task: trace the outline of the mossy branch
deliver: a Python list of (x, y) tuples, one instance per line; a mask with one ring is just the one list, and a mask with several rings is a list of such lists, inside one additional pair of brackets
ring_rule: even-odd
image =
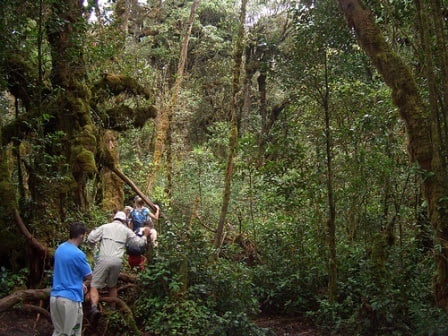
[(119, 131), (123, 131), (127, 130), (131, 128), (131, 126), (138, 128), (142, 128), (149, 119), (154, 119), (157, 115), (157, 108), (152, 105), (146, 107), (134, 108), (125, 105), (121, 105), (116, 107), (106, 110), (104, 114), (101, 116), (103, 125), (108, 129)]
[(50, 295), (50, 288), (43, 289), (36, 289), (20, 290), (13, 293), (5, 297), (0, 300), (0, 312), (3, 312), (12, 309), (16, 304), (28, 301), (48, 300)]
[(101, 79), (95, 83), (92, 91), (97, 102), (101, 102), (113, 96), (116, 96), (122, 93), (128, 93), (134, 95), (139, 95), (143, 96), (147, 99), (151, 98), (149, 90), (144, 87), (137, 82), (134, 78), (128, 76), (113, 74), (109, 74), (105, 73)]

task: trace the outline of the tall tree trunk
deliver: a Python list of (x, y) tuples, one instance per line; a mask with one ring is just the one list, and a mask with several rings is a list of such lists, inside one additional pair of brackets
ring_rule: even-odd
[[(448, 312), (448, 210), (448, 181), (439, 151), (447, 146), (438, 136), (438, 123), (425, 108), (418, 90), (415, 79), (410, 70), (404, 63), (392, 50), (391, 46), (387, 44), (371, 12), (362, 6), (359, 0), (337, 0), (345, 16), (348, 26), (354, 30), (359, 43), (392, 91), (393, 102), (398, 108), (400, 115), (406, 124), (409, 145), (408, 150), (412, 161), (416, 161), (422, 170), (422, 174), (424, 194), (428, 204), (428, 214), (435, 233), (434, 240), (438, 249), (434, 251), (437, 273), (434, 282), (434, 293), (437, 304)], [(443, 78), (445, 82), (448, 78)]]
[[(87, 72), (84, 60), (84, 45), (87, 26), (83, 3), (79, 0), (53, 1), (49, 2), (41, 0), (35, 2), (25, 1), (24, 6), (31, 9), (22, 15), (21, 20), (34, 20), (38, 23), (36, 40), (31, 39), (21, 53), (11, 48), (5, 48), (6, 55), (0, 59), (2, 69), (7, 69), (5, 86), (18, 102), (16, 106), (16, 119), (2, 126), (2, 143), (22, 144), (17, 148), (18, 182), (26, 185), (26, 189), (22, 186), (19, 203), (23, 217), (23, 225), (37, 239), (50, 245), (59, 240), (66, 229), (62, 223), (66, 222), (68, 212), (87, 211), (90, 201), (87, 195), (86, 182), (97, 173), (97, 162), (104, 166), (118, 166), (117, 149), (109, 146), (109, 138), (114, 140), (114, 133), (109, 137), (99, 133), (91, 117), (91, 110), (99, 109), (100, 103), (122, 92), (149, 98), (148, 90), (138, 85), (136, 80), (125, 76), (105, 74), (101, 80), (93, 86), (94, 95), (87, 84)], [(105, 119), (98, 123), (119, 131), (123, 129), (123, 120), (133, 120), (133, 126), (142, 127), (147, 119), (156, 117), (157, 110), (152, 106), (136, 108), (119, 108), (102, 111)], [(49, 263), (45, 263), (46, 256), (28, 241), (27, 249), (19, 248), (29, 251), (26, 259), (30, 270), (30, 287), (38, 286), (44, 272)], [(103, 195), (112, 195), (104, 207), (110, 211), (121, 207), (123, 199), (122, 181), (109, 172), (104, 179), (105, 185)], [(16, 200), (16, 188), (10, 189), (6, 179), (8, 170), (4, 170), (0, 177), (0, 195), (11, 195), (2, 198), (3, 206), (9, 210), (17, 209)], [(3, 14), (1, 27), (5, 31), (11, 30), (10, 23)], [(49, 68), (44, 59), (51, 59), (52, 64), (50, 77), (44, 76), (44, 69)], [(7, 157), (1, 149), (0, 154), (0, 165), (7, 164)], [(37, 49), (37, 63), (32, 62), (36, 56), (33, 51)], [(32, 68), (36, 63), (38, 69)], [(50, 51), (51, 56), (44, 53)]]
[(244, 48), (243, 44), (244, 40), (245, 32), (246, 8), (248, 0), (242, 0), (241, 6), (239, 28), (236, 44), (234, 59), (233, 81), (232, 88), (231, 115), (230, 125), (229, 144), (227, 163), (222, 204), (218, 225), (215, 236), (215, 246), (218, 250), (221, 245), (223, 232), (231, 194), (231, 184), (233, 172), (233, 159), (238, 139), (237, 118), (237, 110), (239, 107), (238, 97), (241, 90), (240, 83), (242, 59)]
[(56, 120), (56, 124), (50, 124), (46, 131), (51, 133), (60, 131), (64, 132), (63, 149), (61, 153), (52, 151), (51, 155), (65, 155), (75, 182), (75, 202), (82, 209), (86, 209), (88, 205), (85, 188), (88, 176), (97, 172), (95, 157), (97, 146), (97, 138), (96, 129), (93, 125), (90, 115), (89, 103), (90, 91), (84, 83), (86, 78), (86, 69), (83, 54), (83, 47), (85, 32), (85, 24), (82, 12), (82, 2), (77, 0), (53, 2), (52, 15), (47, 25), (48, 39), (51, 45), (52, 67), (51, 79), (54, 86), (58, 88), (60, 93), (56, 95), (51, 111)]
[(329, 276), (328, 280), (329, 300), (331, 302), (335, 302), (337, 294), (337, 270), (336, 247), (336, 229), (335, 222), (336, 214), (333, 187), (332, 149), (333, 146), (332, 141), (332, 137), (330, 123), (330, 116), (329, 97), (330, 91), (328, 81), (327, 51), (323, 50), (324, 56), (325, 85), (323, 99), (323, 107), (325, 114), (325, 130), (326, 148), (327, 182), (328, 215), (327, 222), (327, 243), (329, 251), (329, 267), (328, 271)]
[(131, 5), (130, 1), (128, 0), (118, 0), (116, 1), (115, 10), (116, 22), (115, 22), (119, 27), (118, 31), (122, 34), (123, 42), (128, 34), (129, 30), (130, 9)]
[(153, 161), (150, 171), (147, 177), (146, 193), (149, 194), (152, 189), (157, 174), (160, 169), (164, 148), (167, 144), (167, 134), (169, 131), (175, 107), (176, 109), (179, 94), (182, 84), (184, 75), (184, 71), (187, 58), (189, 40), (191, 33), (197, 7), (198, 7), (200, 0), (194, 0), (190, 11), (190, 15), (187, 24), (187, 29), (184, 36), (175, 82), (171, 91), (171, 96), (166, 106), (161, 108), (158, 122), (156, 125), (156, 136)]
[[(121, 210), (124, 202), (124, 193), (123, 188), (124, 184), (121, 178), (108, 166), (102, 166), (100, 173), (102, 198), (101, 196), (102, 208), (104, 210)], [(106, 130), (100, 137), (102, 141), (101, 145), (110, 156), (115, 167), (119, 167), (119, 156), (118, 135), (116, 131)]]

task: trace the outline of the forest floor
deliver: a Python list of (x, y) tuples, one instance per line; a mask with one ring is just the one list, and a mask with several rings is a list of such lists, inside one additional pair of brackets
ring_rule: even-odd
[(298, 317), (267, 316), (259, 316), (254, 322), (259, 327), (268, 329), (272, 332), (272, 336), (323, 336), (323, 334), (318, 331), (317, 328), (306, 322), (302, 318)]
[[(30, 313), (19, 311), (8, 311), (6, 312), (0, 313), (0, 336), (51, 336), (53, 329), (50, 321), (43, 316), (37, 317), (36, 313)], [(321, 334), (314, 328), (299, 318), (268, 316), (263, 316), (258, 318), (254, 321), (260, 328), (267, 328), (272, 332), (272, 336), (320, 336)]]

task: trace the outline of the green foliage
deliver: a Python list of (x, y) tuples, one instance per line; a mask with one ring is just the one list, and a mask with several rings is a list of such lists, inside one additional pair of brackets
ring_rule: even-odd
[(223, 168), (222, 161), (212, 154), (212, 150), (202, 147), (196, 147), (191, 151), (177, 167), (178, 169), (172, 191), (173, 193), (172, 205), (178, 211), (174, 211), (172, 215), (175, 222), (185, 222), (190, 220), (194, 204), (197, 199), (198, 202), (198, 214), (200, 217), (199, 221), (206, 224), (210, 223), (217, 222), (219, 215), (218, 211), (222, 195), (223, 177)]
[(340, 251), (341, 263), (339, 270), (339, 299), (337, 303), (331, 304), (325, 299), (321, 299), (319, 309), (312, 314), (319, 325), (328, 330), (336, 330), (340, 333), (354, 335), (437, 335), (446, 333), (445, 313), (433, 306), (431, 291), (431, 271), (427, 271), (432, 268), (430, 257), (426, 256), (411, 243), (403, 249), (390, 248), (385, 251), (388, 257), (383, 269), (379, 269), (373, 257), (369, 252), (356, 246), (346, 246)]
[(12, 293), (13, 291), (26, 288), (26, 281), (28, 273), (28, 269), (23, 269), (17, 272), (12, 272), (1, 265), (0, 270), (0, 299)]
[(221, 259), (215, 260), (210, 259), (212, 251), (207, 244), (200, 232), (187, 233), (188, 240), (183, 241), (180, 236), (169, 230), (159, 242), (169, 249), (159, 251), (159, 256), (150, 264), (145, 272), (139, 275), (141, 290), (134, 306), (137, 320), (144, 325), (145, 330), (166, 335), (264, 335), (248, 318), (257, 312), (258, 301), (254, 298), (252, 281), (247, 268), (242, 265)]
[(130, 336), (135, 335), (135, 326), (131, 324), (134, 322), (124, 317), (120, 312), (115, 310), (111, 310), (104, 314), (107, 319), (108, 323), (107, 330), (107, 334), (113, 336)]
[[(222, 191), (228, 147), (229, 104), (231, 92), (233, 41), (238, 15), (233, 2), (208, 1), (201, 2), (191, 36), (184, 83), (173, 115), (171, 152), (173, 159), (171, 181), (160, 178), (150, 196), (170, 220), (156, 223), (160, 235), (157, 256), (139, 276), (138, 299), (130, 302), (139, 326), (154, 335), (262, 335), (266, 332), (254, 326), (250, 320), (260, 312), (307, 315), (326, 331), (348, 335), (446, 335), (446, 316), (434, 306), (431, 297), (431, 276), (435, 269), (428, 252), (432, 249), (430, 229), (418, 184), (420, 172), (407, 165), (404, 125), (398, 119), (389, 91), (372, 68), (345, 24), (335, 1), (304, 2), (281, 13), (273, 9), (252, 17), (248, 38), (258, 53), (250, 65), (253, 74), (239, 98), (247, 115), (234, 160), (231, 201), (226, 219), (226, 238), (220, 251), (215, 251), (212, 244), (222, 202)], [(149, 1), (132, 9), (126, 37), (115, 17), (102, 16), (107, 24), (91, 23), (84, 53), (87, 64), (87, 84), (95, 82), (104, 73), (117, 73), (137, 79), (154, 97), (136, 99), (123, 95), (104, 104), (104, 110), (123, 101), (126, 106), (139, 107), (152, 102), (163, 107), (168, 100), (177, 65), (182, 35), (191, 1)], [(60, 131), (43, 132), (59, 121), (54, 115), (60, 106), (55, 103), (52, 109), (24, 121), (32, 135), (21, 160), (35, 175), (25, 177), (40, 179), (39, 199), (20, 200), (26, 222), (36, 236), (48, 229), (46, 245), (53, 247), (67, 238), (67, 228), (50, 209), (51, 218), (45, 222), (28, 222), (40, 204), (54, 204), (57, 209), (74, 187), (68, 159), (63, 154), (69, 135)], [(23, 2), (9, 1), (1, 7), (0, 31), (5, 38), (0, 55), (0, 84), (4, 89), (14, 81), (9, 72), (19, 66), (27, 84), (21, 87), (34, 94), (38, 72), (38, 7), (27, 1), (29, 13), (21, 12)], [(337, 231), (338, 295), (336, 302), (330, 303), (327, 296), (328, 251), (326, 245), (327, 195), (326, 156), (323, 117), (323, 88), (329, 84), (330, 127), (334, 142), (332, 148)], [(140, 129), (132, 129), (120, 134), (120, 164), (125, 174), (143, 189), (152, 159), (155, 124), (148, 122)], [(408, 35), (415, 37), (409, 28), (413, 14), (412, 1), (369, 1), (395, 48), (411, 56), (406, 40)], [(91, 205), (86, 215), (78, 211), (72, 199), (64, 209), (64, 221), (83, 220), (90, 229), (109, 221), (109, 215)], [(0, 297), (25, 284), (26, 272), (13, 273), (1, 268)], [(117, 311), (108, 315), (111, 334), (129, 334), (132, 327)], [(44, 37), (41, 60), (45, 86), (52, 71), (48, 41)], [(1, 100), (2, 125), (15, 120), (6, 99)], [(91, 154), (79, 151), (79, 171), (94, 171), (93, 166), (80, 164), (95, 159)], [(261, 106), (260, 71), (266, 72), (267, 106)], [(88, 195), (97, 195), (97, 181), (88, 180)], [(125, 185), (125, 203), (130, 204), (135, 191)], [(275, 113), (273, 106), (284, 99), (286, 107)], [(18, 170), (5, 162), (3, 174)], [(92, 258), (94, 251), (84, 244), (81, 248)], [(67, 23), (54, 19), (52, 29)], [(5, 188), (5, 194), (14, 193), (12, 184)], [(22, 115), (25, 109), (21, 104), (17, 115)]]
[(314, 310), (317, 306), (316, 298), (314, 293), (319, 292), (321, 288), (325, 286), (325, 275), (321, 272), (324, 267), (322, 251), (316, 243), (312, 227), (305, 223), (299, 222), (287, 217), (271, 217), (258, 235), (259, 252), (262, 263), (252, 269), (256, 294), (263, 311), (268, 312), (273, 311), (291, 314), (303, 313)]

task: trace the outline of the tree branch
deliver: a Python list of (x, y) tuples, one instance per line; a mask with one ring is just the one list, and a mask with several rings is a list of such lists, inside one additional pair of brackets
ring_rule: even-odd
[(17, 223), (20, 230), (32, 247), (38, 251), (41, 255), (45, 256), (50, 255), (50, 253), (49, 249), (38, 241), (29, 231), (23, 221), (17, 209), (14, 209), (14, 215)]
[(46, 288), (44, 289), (36, 289), (20, 290), (13, 293), (5, 297), (0, 300), (0, 312), (2, 312), (11, 309), (15, 305), (22, 302), (29, 301), (48, 300), (50, 295), (50, 288)]
[[(135, 191), (137, 195), (139, 195), (150, 208), (154, 211), (156, 211), (156, 209), (154, 203), (146, 196), (143, 193), (132, 180), (131, 180), (118, 168), (115, 165), (107, 167), (111, 170), (127, 184)], [(166, 216), (160, 210), (159, 216), (166, 219)]]

